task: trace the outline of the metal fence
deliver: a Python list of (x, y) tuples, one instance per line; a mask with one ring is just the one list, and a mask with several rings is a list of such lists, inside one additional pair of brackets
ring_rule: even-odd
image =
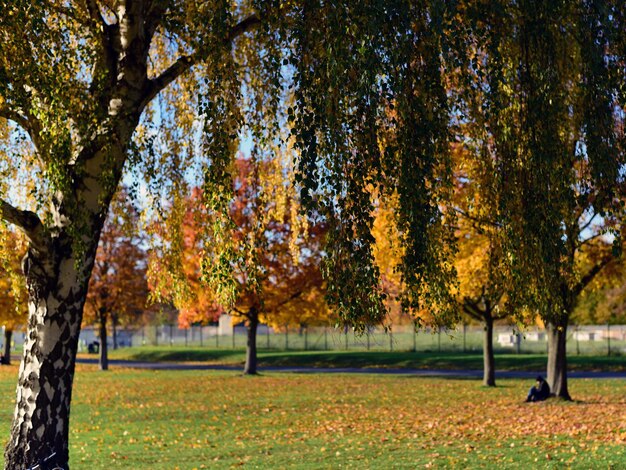
[[(257, 335), (257, 348), (269, 350), (300, 350), (419, 351), (478, 352), (482, 351), (484, 331), (479, 325), (463, 325), (454, 330), (435, 331), (427, 329), (415, 332), (411, 326), (395, 326), (388, 332), (375, 328), (362, 335), (356, 335), (352, 332), (328, 327), (287, 327), (277, 330), (261, 325)], [(199, 326), (181, 329), (173, 325), (161, 325), (122, 330), (118, 332), (118, 346), (152, 346), (201, 347), (221, 349), (240, 349), (246, 347), (247, 333), (244, 325), (232, 327), (232, 334), (220, 334), (217, 326)], [(587, 325), (583, 326), (569, 325), (567, 338), (569, 354), (595, 355), (606, 354), (626, 354), (626, 325)], [(493, 334), (494, 348), (497, 353), (545, 353), (547, 349), (547, 336), (545, 330), (536, 328), (520, 331), (510, 326), (496, 326)], [(82, 345), (88, 344), (95, 332), (86, 327), (81, 333)]]

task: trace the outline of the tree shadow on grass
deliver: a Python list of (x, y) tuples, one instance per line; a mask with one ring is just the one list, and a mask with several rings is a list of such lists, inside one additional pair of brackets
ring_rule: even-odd
[(127, 359), (135, 361), (158, 362), (162, 361), (165, 362), (231, 362), (235, 364), (243, 360), (244, 356), (242, 350), (206, 350), (196, 349), (175, 349), (170, 351), (164, 350), (156, 350), (138, 351), (131, 354)]
[(337, 368), (379, 368), (437, 369), (463, 369), (480, 367), (482, 360), (481, 356), (475, 355), (461, 355), (453, 353), (432, 353), (397, 351), (399, 352), (365, 351), (264, 351), (259, 354), (259, 363), (268, 366), (285, 366), (294, 367), (303, 366)]
[[(432, 380), (432, 379), (441, 380), (449, 380), (460, 381), (475, 382), (478, 386), (482, 378), (458, 375), (441, 375), (431, 374), (433, 375), (425, 374), (416, 374), (418, 375), (411, 374), (401, 375), (401, 378), (412, 380), (418, 379), (419, 380), (427, 379)], [(483, 387), (486, 388), (491, 388), (489, 387)]]

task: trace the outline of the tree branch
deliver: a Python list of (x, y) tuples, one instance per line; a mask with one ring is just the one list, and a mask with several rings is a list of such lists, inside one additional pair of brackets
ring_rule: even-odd
[[(143, 103), (145, 105), (151, 101), (156, 95), (176, 79), (205, 58), (206, 54), (206, 50), (199, 50), (192, 54), (179, 57), (169, 68), (164, 71), (157, 77), (149, 81), (150, 85), (145, 93)], [(233, 27), (223, 42), (229, 43), (239, 36), (261, 24), (261, 20), (256, 14), (252, 14)]]
[(167, 9), (167, 2), (162, 0), (149, 0), (146, 14), (145, 27), (145, 32), (148, 42), (151, 42), (154, 35), (158, 27), (162, 23), (163, 16)]
[(576, 285), (573, 291), (575, 295), (579, 295), (584, 289), (602, 270), (605, 267), (613, 260), (613, 256), (606, 256), (594, 265), (586, 275), (582, 277), (580, 281)]
[(580, 227), (580, 232), (582, 232), (588, 228), (596, 217), (598, 215), (597, 212), (594, 212), (593, 214), (584, 225)]
[(44, 228), (43, 224), (39, 218), (34, 212), (18, 209), (13, 206), (4, 200), (0, 200), (0, 217), (6, 221), (16, 226), (21, 230), (22, 230), (31, 243), (37, 246), (41, 246), (45, 239), (44, 234)]
[(465, 313), (475, 320), (480, 321), (484, 321), (485, 319), (483, 311), (478, 308), (478, 302), (473, 302), (468, 296), (463, 299), (462, 307)]
[(244, 312), (235, 307), (234, 306), (231, 310), (235, 312), (241, 316), (243, 316), (248, 317), (247, 312)]
[(0, 117), (3, 117), (14, 122), (24, 129), (24, 130), (30, 134), (30, 124), (27, 118), (19, 113), (5, 107), (0, 107)]
[(4, 117), (6, 119), (14, 122), (20, 126), (30, 137), (31, 141), (37, 150), (40, 151), (40, 142), (38, 133), (39, 131), (39, 123), (31, 116), (26, 116), (7, 107), (0, 106), (0, 117)]
[(301, 296), (302, 292), (301, 290), (296, 292), (280, 302), (276, 304), (273, 308), (273, 310), (275, 310), (287, 304), (293, 300)]
[(500, 310), (498, 307), (504, 295), (504, 291), (496, 291), (492, 300), (490, 303), (490, 310), (491, 316), (493, 320), (498, 320), (506, 318), (509, 314), (504, 310)]
[(86, 8), (91, 20), (99, 26), (102, 26), (102, 31), (104, 31), (108, 25), (102, 16), (98, 5), (97, 0), (86, 0), (85, 3)]
[(252, 14), (247, 17), (234, 26), (230, 32), (224, 42), (230, 42), (242, 34), (256, 27), (261, 24), (261, 20), (256, 14)]
[(501, 224), (498, 223), (491, 220), (478, 218), (479, 217), (472, 216), (465, 211), (456, 207), (452, 209), (456, 212), (456, 213), (469, 220), (475, 223), (483, 226), (485, 225), (494, 227), (501, 228)]

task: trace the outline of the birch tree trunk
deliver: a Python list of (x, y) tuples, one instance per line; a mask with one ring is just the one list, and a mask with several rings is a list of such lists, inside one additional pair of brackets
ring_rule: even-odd
[(5, 458), (5, 469), (21, 469), (36, 465), (51, 455), (57, 454), (52, 461), (62, 468), (68, 468), (68, 438), (70, 405), (76, 353), (84, 303), (89, 275), (93, 264), (99, 231), (97, 229), (95, 237), (80, 259), (75, 259), (70, 238), (64, 234), (52, 239), (47, 247), (30, 248), (23, 264), (29, 295), (28, 333), (25, 342), (17, 389), (17, 400), (11, 432), (11, 437), (6, 447)]
[[(125, 115), (110, 132), (99, 139), (79, 157), (84, 160), (84, 173), (75, 181), (71, 190), (56, 195), (51, 209), (53, 223), (45, 228), (36, 215), (25, 211), (8, 214), (25, 230), (30, 242), (23, 266), (29, 297), (29, 312), (28, 329), (17, 387), (17, 402), (9, 441), (5, 450), (5, 469), (21, 469), (37, 465), (52, 454), (57, 456), (49, 463), (69, 470), (68, 456), (69, 414), (76, 354), (87, 289), (101, 232), (111, 199), (121, 176), (123, 164), (132, 133), (139, 119), (140, 110)], [(100, 176), (103, 169), (111, 166), (110, 161), (118, 163), (110, 169), (111, 178), (117, 184), (106, 185)], [(5, 219), (10, 206), (6, 205), (3, 209)]]
[[(79, 126), (70, 122), (67, 129), (47, 128), (48, 122), (38, 120), (38, 113), (48, 117), (58, 103), (28, 101), (25, 116), (22, 109), (0, 109), (2, 116), (14, 120), (27, 131), (45, 158), (41, 161), (54, 177), (55, 184), (50, 190), (45, 217), (14, 207), (8, 201), (0, 200), (0, 217), (22, 229), (29, 241), (29, 248), (23, 264), (29, 296), (28, 330), (18, 379), (16, 407), (9, 440), (5, 452), (5, 468), (13, 470), (28, 468), (42, 463), (54, 453), (55, 457), (41, 466), (69, 469), (68, 456), (69, 415), (76, 353), (87, 288), (103, 223), (111, 200), (121, 178), (131, 139), (145, 106), (170, 84), (206, 57), (206, 51), (197, 51), (190, 55), (182, 55), (154, 77), (148, 77), (148, 58), (154, 34), (163, 24), (168, 3), (145, 0), (115, 2), (108, 11), (116, 17), (111, 23), (101, 14), (99, 2), (87, 1), (77, 18), (88, 15), (80, 27), (94, 44), (89, 60), (74, 71), (69, 65), (64, 70), (93, 76), (84, 97), (64, 110)], [(261, 23), (257, 15), (250, 15), (218, 37), (226, 44)], [(19, 71), (7, 86), (27, 90), (28, 76), (21, 75)], [(69, 54), (74, 53), (64, 40), (59, 39), (58, 48)], [(59, 137), (72, 140), (71, 145), (57, 145)], [(45, 17), (45, 6), (40, 6), (34, 11)], [(74, 18), (72, 6), (65, 9)], [(46, 36), (42, 41), (57, 44)], [(22, 31), (16, 25), (14, 33)]]

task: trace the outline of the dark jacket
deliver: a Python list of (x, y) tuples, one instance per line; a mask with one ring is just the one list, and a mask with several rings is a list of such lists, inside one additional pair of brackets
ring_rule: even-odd
[(536, 397), (537, 400), (544, 400), (550, 397), (550, 388), (547, 382), (545, 380), (540, 383), (540, 386), (537, 392)]

